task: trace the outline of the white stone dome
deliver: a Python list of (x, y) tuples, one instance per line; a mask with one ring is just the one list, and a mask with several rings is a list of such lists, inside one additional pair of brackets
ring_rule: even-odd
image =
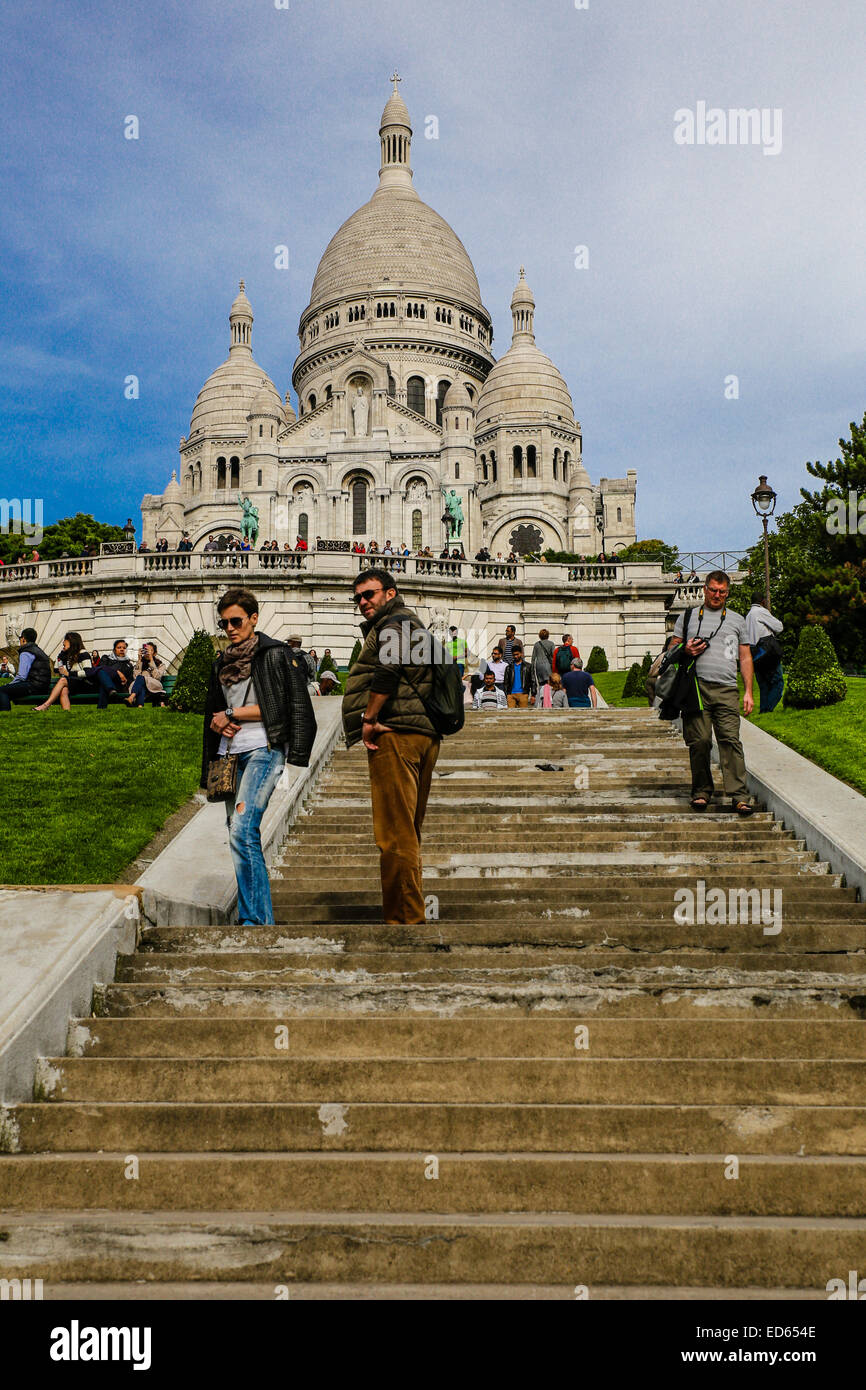
[(177, 472), (173, 469), (170, 481), (166, 487), (162, 495), (162, 500), (164, 504), (171, 504), (183, 501), (183, 494), (177, 479)]
[(246, 434), (248, 417), (252, 403), (263, 393), (263, 376), (266, 395), (270, 405), (269, 413), (281, 415), (281, 400), (276, 388), (250, 354), (243, 357), (233, 354), (210, 375), (198, 395), (190, 421), (190, 438), (199, 430), (206, 432), (219, 429), (236, 428), (239, 433)]
[(284, 419), (284, 413), (274, 386), (263, 377), (259, 390), (252, 401), (249, 412), (250, 416), (261, 416), (276, 417), (280, 419)]

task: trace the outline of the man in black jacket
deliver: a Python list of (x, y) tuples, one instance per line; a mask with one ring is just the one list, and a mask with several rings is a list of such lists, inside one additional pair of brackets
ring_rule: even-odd
[(316, 722), (307, 686), (307, 665), (285, 644), (256, 631), (259, 613), (256, 596), (246, 589), (228, 589), (218, 604), (220, 627), (228, 633), (230, 645), (213, 663), (207, 695), (204, 720), (201, 783), (206, 786), (209, 760), (231, 754), (238, 754), (236, 791), (225, 800), (230, 848), (238, 885), (238, 920), (241, 925), (271, 924), (274, 920), (268, 875), (261, 844), (260, 826), (270, 797), (279, 780), (285, 763), (307, 767), (316, 734)]
[(90, 678), (99, 691), (97, 710), (103, 710), (107, 707), (110, 695), (117, 692), (126, 697), (129, 693), (130, 686), (134, 676), (133, 663), (127, 658), (127, 642), (123, 639), (117, 639), (114, 643), (111, 657), (104, 658), (98, 668), (93, 668)]
[(0, 711), (10, 711), (12, 702), (19, 702), (35, 695), (43, 698), (49, 693), (51, 681), (50, 660), (46, 653), (36, 644), (37, 632), (32, 628), (25, 628), (21, 633), (19, 639), (20, 656), (18, 673), (14, 680), (0, 689)]

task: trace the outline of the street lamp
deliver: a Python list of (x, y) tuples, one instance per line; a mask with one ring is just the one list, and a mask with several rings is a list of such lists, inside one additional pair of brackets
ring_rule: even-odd
[(761, 475), (757, 486), (751, 496), (752, 503), (756, 514), (761, 518), (763, 525), (764, 553), (764, 605), (770, 612), (770, 582), (769, 559), (768, 528), (769, 518), (774, 512), (777, 499), (777, 495), (767, 481), (766, 475)]
[(603, 500), (599, 500), (596, 505), (595, 521), (596, 527), (601, 536), (601, 553), (604, 558), (605, 554), (605, 517)]
[(133, 543), (135, 538), (135, 527), (130, 517), (128, 518), (123, 530), (124, 537), (127, 542)]

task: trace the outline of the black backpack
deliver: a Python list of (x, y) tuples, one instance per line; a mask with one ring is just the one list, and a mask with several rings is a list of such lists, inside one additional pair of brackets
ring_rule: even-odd
[[(430, 632), (432, 685), (429, 696), (425, 697), (416, 689), (435, 732), (442, 738), (461, 732), (465, 721), (464, 687), (457, 664), (446, 653), (440, 641), (431, 630), (426, 630)], [(409, 667), (404, 666), (407, 677), (413, 685)]]
[(555, 669), (559, 674), (564, 674), (570, 670), (573, 657), (570, 646), (566, 646), (560, 645), (557, 649), (555, 655)]

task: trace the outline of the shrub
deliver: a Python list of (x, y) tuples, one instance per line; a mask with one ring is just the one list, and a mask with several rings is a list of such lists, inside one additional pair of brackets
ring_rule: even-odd
[(361, 652), (362, 648), (362, 643), (360, 639), (356, 640), (348, 664), (348, 671), (351, 671)]
[(643, 690), (643, 686), (653, 661), (653, 655), (647, 650), (641, 663), (641, 690)]
[(635, 697), (644, 694), (641, 672), (641, 663), (634, 662), (629, 669), (623, 689), (622, 694), (622, 698)]
[(809, 709), (840, 702), (846, 697), (847, 689), (842, 670), (829, 637), (822, 627), (811, 625), (802, 629), (796, 652), (788, 668), (783, 702), (786, 707)]
[(606, 654), (602, 647), (596, 645), (592, 649), (585, 668), (588, 673), (596, 673), (605, 672), (609, 669)]
[(204, 630), (195, 630), (180, 665), (176, 682), (168, 703), (170, 709), (181, 712), (204, 713), (211, 670), (215, 656), (215, 649), (212, 637)]

